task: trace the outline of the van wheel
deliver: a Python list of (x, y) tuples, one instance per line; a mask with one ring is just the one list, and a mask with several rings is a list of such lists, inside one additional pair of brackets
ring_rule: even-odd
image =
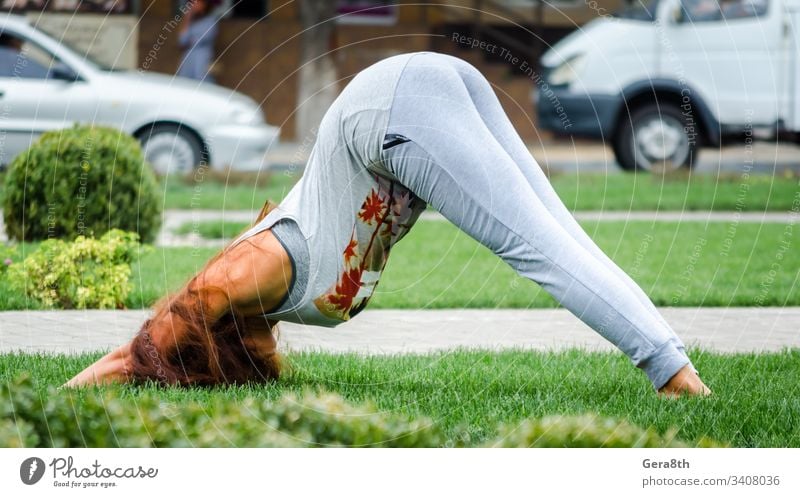
[(202, 162), (207, 160), (202, 144), (195, 134), (185, 127), (169, 124), (159, 124), (138, 133), (137, 137), (140, 141), (145, 159), (150, 163), (157, 174), (165, 176), (171, 174), (185, 174), (191, 172)]
[(633, 111), (629, 119), (624, 120), (614, 140), (613, 147), (617, 160), (622, 168), (629, 170), (641, 170), (662, 173), (673, 171), (685, 167), (691, 167), (696, 159), (698, 151), (697, 142), (698, 136), (696, 122), (692, 121), (690, 116), (684, 116), (679, 108), (671, 104), (649, 104)]

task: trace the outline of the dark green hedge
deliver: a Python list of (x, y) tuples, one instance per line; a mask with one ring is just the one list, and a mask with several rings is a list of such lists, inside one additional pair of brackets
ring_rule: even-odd
[[(467, 446), (474, 445), (465, 426), (453, 437), (447, 437), (433, 420), (377, 411), (371, 403), (355, 407), (333, 393), (286, 394), (275, 402), (248, 396), (242, 400), (226, 400), (219, 395), (211, 403), (181, 402), (179, 406), (163, 400), (158, 388), (130, 394), (136, 390), (126, 388), (99, 390), (93, 388), (61, 389), (51, 386), (38, 390), (31, 376), (26, 372), (0, 385), (0, 447), (316, 447), (333, 446), (418, 447)], [(557, 416), (500, 425), (497, 438), (484, 443), (490, 447), (681, 447), (687, 445), (675, 438), (675, 430), (661, 436), (653, 429), (644, 430), (628, 423), (590, 414), (581, 416)], [(714, 442), (704, 439), (690, 446), (714, 446)]]
[(76, 126), (68, 129), (47, 132), (27, 151), (22, 153), (13, 160), (5, 177), (3, 209), (6, 229), (10, 238), (29, 241), (51, 238), (71, 239), (79, 235), (100, 236), (110, 229), (115, 228), (138, 233), (142, 242), (152, 242), (157, 234), (161, 220), (161, 205), (156, 178), (150, 165), (145, 162), (138, 141), (131, 136), (111, 128), (85, 126)]
[(310, 447), (333, 446), (418, 447), (443, 445), (444, 436), (429, 420), (411, 420), (404, 416), (376, 413), (371, 406), (351, 406), (334, 394), (287, 395), (274, 402), (250, 397), (234, 401), (216, 400), (210, 403), (182, 402), (178, 405), (162, 400), (157, 389), (132, 396), (109, 390), (101, 392), (94, 388), (60, 389), (50, 386), (44, 393), (36, 389), (32, 379), (26, 372), (0, 387), (0, 447)]

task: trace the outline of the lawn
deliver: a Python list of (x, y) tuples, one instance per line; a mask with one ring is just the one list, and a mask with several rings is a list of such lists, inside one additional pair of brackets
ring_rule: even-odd
[[(641, 174), (617, 174), (607, 175), (583, 173), (579, 174), (556, 174), (551, 179), (551, 183), (569, 210), (592, 210), (633, 211), (648, 210), (783, 211), (790, 210), (794, 195), (800, 192), (800, 180), (794, 175), (775, 177), (764, 175), (752, 175), (744, 179), (737, 175), (715, 176), (680, 173), (664, 176)], [(281, 200), (299, 177), (297, 173), (273, 173), (250, 183), (239, 178), (233, 183), (216, 180), (201, 182), (173, 181), (164, 186), (165, 208), (226, 209), (259, 209), (266, 198)]]
[(256, 175), (243, 173), (229, 174), (207, 172), (206, 175), (198, 175), (181, 178), (161, 179), (161, 191), (164, 209), (259, 210), (268, 198), (277, 201), (283, 199), (299, 178), (299, 173), (271, 173)]
[[(791, 227), (782, 224), (675, 222), (608, 222), (586, 221), (581, 224), (598, 245), (639, 284), (657, 305), (686, 306), (706, 306), (799, 305), (800, 251), (795, 249)], [(535, 283), (517, 276), (512, 269), (489, 251), (449, 223), (421, 222), (395, 248), (371, 306), (390, 308), (519, 308), (556, 306), (555, 301)]]
[[(277, 384), (190, 389), (120, 386), (100, 387), (119, 390), (123, 397), (133, 399), (145, 392), (157, 395), (165, 403), (179, 406), (191, 401), (210, 406), (214, 400), (235, 403), (248, 396), (272, 401), (287, 392), (309, 389), (337, 392), (350, 402), (373, 401), (381, 412), (430, 417), (450, 438), (467, 436), (467, 445), (474, 445), (494, 436), (499, 423), (517, 423), (526, 418), (557, 414), (599, 413), (604, 416), (625, 419), (641, 427), (653, 427), (661, 433), (672, 427), (678, 428), (678, 437), (691, 443), (703, 436), (741, 447), (800, 447), (800, 400), (796, 378), (800, 377), (800, 349), (775, 353), (728, 355), (689, 350), (692, 360), (715, 395), (709, 398), (662, 399), (656, 396), (646, 378), (622, 354), (579, 351), (543, 352), (512, 350), (497, 352), (461, 350), (425, 355), (379, 356), (338, 355), (319, 353), (293, 353), (287, 357), (290, 368)], [(25, 370), (34, 373), (39, 390), (62, 383), (98, 357), (100, 353), (71, 356), (0, 354), (0, 381), (5, 382)]]
[[(716, 176), (680, 172), (665, 176), (642, 174), (556, 174), (549, 179), (565, 204), (572, 210), (654, 210), (779, 211), (789, 210), (794, 196), (800, 192), (800, 178), (792, 174), (784, 176), (751, 175), (744, 179), (739, 175), (732, 174)], [(260, 174), (208, 172), (181, 178), (162, 179), (160, 188), (165, 209), (259, 210), (266, 199), (281, 200), (299, 178), (303, 171), (287, 171)], [(0, 175), (0, 199), (2, 196), (2, 175)]]
[[(800, 274), (800, 251), (793, 249), (791, 225), (742, 223), (583, 221), (582, 226), (603, 250), (639, 283), (657, 305), (684, 306), (705, 306), (800, 305), (797, 279)], [(421, 220), (395, 248), (369, 307), (374, 308), (528, 308), (557, 306), (556, 301), (536, 284), (519, 276), (499, 258), (448, 222)], [(177, 288), (204, 265), (217, 250), (209, 248), (157, 248), (138, 259), (133, 268), (133, 291), (126, 302), (128, 307), (137, 308), (149, 306), (164, 293)], [(26, 309), (36, 306), (9, 289), (7, 283), (0, 279), (0, 303), (3, 309)]]
[(612, 175), (584, 174), (555, 175), (550, 181), (564, 203), (571, 210), (587, 210), (634, 211), (649, 210), (672, 211), (790, 211), (795, 196), (800, 194), (800, 178), (793, 174), (775, 177), (767, 175), (751, 175), (745, 178), (734, 174), (715, 176), (700, 174), (692, 175), (685, 172), (664, 176), (641, 174), (616, 174)]
[(178, 234), (185, 235), (190, 233), (194, 233), (205, 239), (230, 239), (235, 237), (244, 231), (251, 223), (224, 220), (226, 219), (220, 219), (219, 220), (192, 222), (184, 223), (174, 231)]

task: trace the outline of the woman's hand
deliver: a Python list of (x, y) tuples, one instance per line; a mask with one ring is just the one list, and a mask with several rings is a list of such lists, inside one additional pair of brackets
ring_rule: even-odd
[(662, 388), (658, 390), (660, 396), (674, 398), (681, 396), (682, 394), (707, 396), (712, 394), (711, 390), (706, 386), (692, 368), (687, 364), (672, 377)]
[(123, 383), (129, 381), (130, 363), (130, 342), (110, 352), (100, 359), (79, 373), (61, 387), (72, 387), (95, 384), (105, 384), (115, 382)]

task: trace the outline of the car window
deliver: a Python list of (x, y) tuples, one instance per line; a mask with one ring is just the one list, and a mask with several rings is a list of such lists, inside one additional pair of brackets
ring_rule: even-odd
[(769, 0), (683, 0), (682, 4), (683, 10), (683, 22), (689, 22), (726, 21), (760, 16), (766, 14)]
[(659, 0), (634, 0), (623, 8), (613, 13), (613, 16), (622, 19), (648, 21), (655, 21), (656, 17), (656, 12), (659, 4)]
[(44, 79), (48, 79), (51, 75), (51, 69), (61, 63), (51, 54), (36, 44), (10, 33), (0, 33), (0, 77), (11, 78)]
[(720, 3), (723, 17), (727, 20), (752, 17), (757, 17), (766, 14), (768, 5), (768, 0), (724, 0)]

